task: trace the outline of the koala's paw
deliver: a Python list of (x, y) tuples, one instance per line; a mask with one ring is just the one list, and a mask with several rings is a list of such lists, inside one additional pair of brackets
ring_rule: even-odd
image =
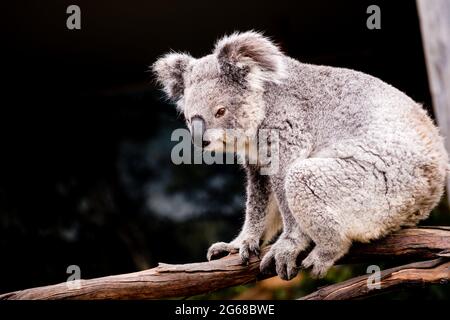
[(217, 242), (210, 246), (210, 247), (207, 252), (207, 257), (208, 261), (219, 259), (231, 253), (235, 253), (238, 252), (238, 248), (234, 245), (230, 243), (221, 242)]
[(329, 269), (333, 266), (333, 260), (325, 259), (319, 254), (317, 250), (313, 249), (310, 253), (302, 262), (302, 267), (306, 269), (312, 267), (311, 274), (314, 277), (319, 278), (323, 278), (326, 274)]
[(210, 260), (218, 259), (227, 255), (233, 253), (239, 252), (240, 257), (243, 264), (248, 264), (251, 254), (253, 254), (259, 257), (260, 251), (259, 242), (259, 238), (248, 237), (238, 241), (234, 241), (230, 243), (220, 242), (213, 244), (208, 250), (207, 254), (207, 258), (210, 262)]
[(298, 255), (302, 249), (296, 242), (291, 239), (286, 239), (280, 238), (271, 248), (268, 253), (264, 256), (260, 265), (261, 272), (266, 273), (271, 273), (275, 270), (279, 277), (284, 280), (290, 280), (295, 277), (298, 273), (299, 269), (296, 264), (296, 260)]

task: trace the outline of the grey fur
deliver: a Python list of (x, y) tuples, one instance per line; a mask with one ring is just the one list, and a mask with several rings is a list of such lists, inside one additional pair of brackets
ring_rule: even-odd
[[(261, 269), (266, 270), (274, 264), (278, 275), (284, 279), (292, 279), (297, 273), (295, 261), (298, 254), (312, 244), (315, 246), (301, 265), (311, 267), (314, 275), (323, 276), (336, 260), (345, 254), (353, 241), (367, 242), (385, 235), (404, 226), (413, 225), (426, 218), (442, 196), (448, 161), (448, 157), (438, 130), (421, 106), (403, 93), (375, 77), (353, 70), (304, 64), (286, 56), (267, 38), (256, 32), (245, 32), (225, 37), (217, 43), (213, 53), (198, 59), (182, 54), (172, 53), (155, 62), (154, 70), (168, 95), (185, 115), (189, 126), (189, 119), (196, 115), (204, 118), (207, 128), (218, 128), (206, 138), (212, 142), (206, 149), (213, 150), (224, 144), (221, 130), (228, 128), (241, 129), (249, 136), (255, 137), (260, 129), (275, 129), (280, 131), (280, 171), (272, 176), (260, 176), (257, 165), (247, 165), (247, 199), (246, 218), (242, 231), (233, 242), (213, 244), (208, 251), (208, 260), (221, 253), (239, 251), (243, 262), (247, 262), (251, 253), (258, 253), (262, 237), (269, 238), (268, 231), (276, 222), (273, 218), (278, 210), (283, 220), (283, 232), (261, 263)], [(218, 118), (214, 116), (219, 107), (226, 107), (225, 115)]]

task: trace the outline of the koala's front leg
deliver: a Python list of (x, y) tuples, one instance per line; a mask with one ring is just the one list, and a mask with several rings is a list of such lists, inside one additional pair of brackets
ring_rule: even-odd
[(260, 250), (260, 241), (264, 232), (267, 209), (270, 193), (270, 183), (268, 177), (259, 174), (256, 169), (247, 168), (247, 195), (245, 221), (242, 229), (239, 235), (230, 243), (220, 242), (213, 244), (208, 250), (207, 256), (208, 260), (219, 258), (229, 253), (239, 252), (241, 259), (244, 264), (248, 263), (251, 253), (259, 256)]
[(274, 269), (280, 278), (284, 280), (289, 280), (293, 278), (298, 274), (297, 257), (301, 251), (305, 250), (310, 244), (311, 240), (303, 231), (295, 219), (288, 205), (284, 189), (284, 178), (280, 177), (279, 179), (274, 179), (272, 180), (274, 192), (277, 196), (279, 208), (283, 219), (283, 231), (276, 242), (272, 246), (268, 253), (263, 258), (261, 262), (260, 268), (263, 273), (272, 273)]

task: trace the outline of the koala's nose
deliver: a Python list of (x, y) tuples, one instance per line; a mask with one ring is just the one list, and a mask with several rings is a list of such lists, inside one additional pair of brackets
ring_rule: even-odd
[(203, 136), (206, 130), (206, 127), (204, 119), (200, 116), (196, 115), (191, 118), (192, 136), (192, 141), (196, 146), (201, 147), (206, 147), (211, 142), (207, 141), (203, 141)]

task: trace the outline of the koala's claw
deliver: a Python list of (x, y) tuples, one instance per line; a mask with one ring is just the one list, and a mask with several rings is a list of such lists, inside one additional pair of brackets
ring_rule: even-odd
[(293, 259), (274, 254), (267, 253), (264, 257), (261, 263), (260, 268), (261, 272), (265, 274), (271, 274), (275, 270), (277, 274), (281, 279), (286, 280), (290, 280), (294, 278), (298, 273), (299, 269), (296, 265), (296, 259)]
[(265, 255), (264, 256), (260, 264), (260, 271), (264, 274), (273, 274), (271, 273), (275, 272), (275, 265), (274, 254), (273, 250), (269, 250), (269, 252)]
[(264, 257), (260, 265), (260, 269), (262, 273), (267, 274), (273, 273), (274, 270), (280, 278), (284, 280), (290, 280), (294, 278), (298, 273), (299, 269), (296, 264), (296, 259), (299, 252), (298, 248), (292, 247), (292, 244), (289, 244), (285, 241), (280, 241), (280, 243), (275, 243), (269, 251)]
[(239, 250), (238, 249), (229, 243), (222, 242), (218, 242), (210, 246), (207, 253), (207, 257), (208, 261), (219, 259), (231, 253), (235, 253)]
[(327, 261), (323, 259), (320, 259), (319, 255), (313, 250), (302, 262), (302, 267), (306, 269), (312, 267), (311, 273), (310, 273), (313, 277), (318, 278), (324, 278), (327, 273), (327, 272), (333, 264), (333, 261)]
[(248, 265), (250, 257), (252, 253), (259, 258), (260, 254), (259, 240), (251, 238), (248, 239), (244, 240), (243, 240), (240, 246), (239, 251), (240, 257), (243, 264)]
[(221, 258), (231, 253), (235, 253), (239, 252), (240, 257), (243, 264), (248, 265), (251, 255), (253, 254), (259, 257), (260, 253), (259, 240), (255, 238), (247, 238), (247, 239), (240, 241), (236, 243), (234, 241), (230, 243), (220, 242), (214, 244), (208, 249), (207, 256), (208, 261), (209, 261)]

